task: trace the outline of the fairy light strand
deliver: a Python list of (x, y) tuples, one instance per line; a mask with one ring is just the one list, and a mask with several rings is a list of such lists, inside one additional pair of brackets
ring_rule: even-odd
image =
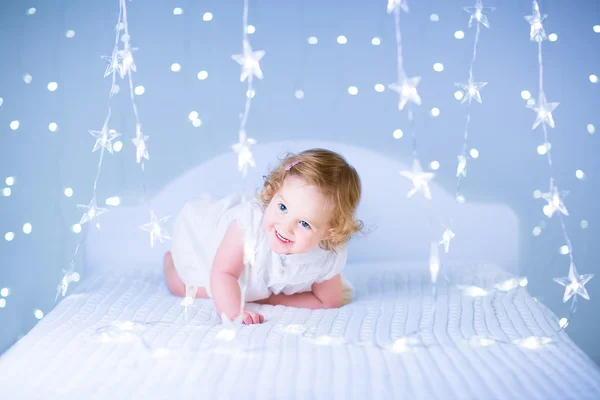
[(421, 99), (416, 88), (420, 82), (421, 77), (407, 77), (403, 64), (402, 39), (400, 17), (401, 11), (408, 12), (408, 7), (405, 0), (389, 0), (387, 8), (388, 13), (394, 13), (394, 20), (396, 44), (397, 56), (397, 71), (396, 82), (388, 85), (389, 89), (395, 92), (399, 95), (398, 109), (402, 112), (408, 104), (408, 117), (411, 134), (411, 142), (413, 158), (412, 169), (407, 171), (400, 171), (399, 174), (411, 180), (413, 184), (413, 188), (408, 192), (407, 197), (411, 197), (420, 190), (428, 200), (432, 197), (429, 188), (428, 183), (436, 174), (423, 171), (418, 157), (417, 146), (417, 136), (415, 123), (411, 105), (408, 103), (413, 103), (417, 105), (421, 105)]
[(115, 40), (110, 61), (104, 76), (111, 75), (111, 88), (108, 96), (107, 113), (101, 131), (89, 131), (96, 139), (93, 151), (94, 153), (100, 144), (100, 154), (96, 169), (96, 173), (93, 185), (93, 190), (92, 199), (88, 205), (78, 205), (78, 208), (84, 208), (86, 211), (80, 221), (79, 225), (82, 225), (82, 235), (75, 249), (67, 270), (63, 270), (63, 276), (57, 287), (57, 293), (54, 301), (58, 301), (59, 296), (64, 297), (68, 289), (69, 283), (75, 281), (75, 260), (87, 236), (89, 225), (85, 222), (91, 222), (94, 218), (99, 228), (99, 216), (109, 210), (97, 208), (97, 186), (103, 163), (105, 149), (112, 153), (112, 141), (116, 136), (110, 138), (108, 127), (112, 112), (112, 104), (113, 98), (116, 93), (115, 89), (116, 85), (116, 74), (118, 70), (118, 64), (115, 66), (116, 57), (118, 53), (119, 39), (119, 28), (123, 15), (123, 7), (122, 0), (120, 2), (118, 21), (115, 31)]
[[(476, 31), (474, 40), (472, 57), (469, 69), (469, 78), (466, 90), (467, 91), (466, 95), (470, 96), (473, 90), (472, 86), (473, 82), (473, 73), (477, 55), (477, 47), (478, 47), (481, 29), (481, 24), (478, 20), (476, 24)], [(461, 156), (466, 159), (468, 155), (467, 153), (468, 145), (470, 121), (471, 121), (471, 98), (467, 102), (467, 107), (465, 121), (465, 128)], [(466, 174), (466, 165), (465, 168), (465, 174), (457, 172), (456, 198), (460, 195), (460, 186), (462, 179)]]
[[(136, 72), (136, 67), (132, 52), (137, 49), (131, 47), (131, 38), (129, 34), (127, 15), (126, 0), (119, 0), (119, 13), (115, 33), (115, 40), (112, 52), (110, 57), (101, 57), (109, 63), (105, 72), (104, 77), (111, 75), (111, 87), (108, 98), (107, 115), (101, 130), (97, 131), (89, 130), (91, 134), (97, 139), (92, 151), (101, 150), (93, 186), (93, 195), (89, 205), (77, 205), (86, 210), (79, 223), (81, 225), (96, 219), (96, 224), (99, 228), (99, 216), (103, 214), (109, 210), (97, 207), (97, 186), (103, 163), (105, 150), (113, 153), (112, 140), (121, 135), (108, 128), (112, 113), (112, 102), (114, 95), (118, 93), (116, 81), (117, 71), (122, 79), (127, 77), (129, 85), (131, 101), (136, 122), (136, 137), (132, 140), (136, 147), (136, 161), (142, 165), (142, 184), (144, 199), (150, 210), (151, 222), (140, 227), (150, 233), (150, 243), (153, 248), (156, 239), (162, 243), (164, 239), (170, 239), (167, 232), (162, 226), (171, 216), (159, 219), (152, 209), (145, 183), (144, 166), (143, 158), (149, 161), (149, 155), (145, 143), (148, 137), (143, 135), (137, 105), (135, 101), (132, 72)], [(88, 228), (84, 227), (84, 231), (71, 259), (68, 270), (63, 270), (63, 277), (57, 288), (56, 302), (60, 295), (65, 296), (70, 282), (78, 282), (79, 276), (75, 271), (75, 259), (87, 237)], [(123, 50), (119, 50), (119, 40), (123, 41)], [(124, 35), (120, 36), (123, 30)]]
[(131, 140), (136, 149), (136, 163), (141, 164), (142, 186), (144, 201), (149, 209), (150, 217), (150, 222), (138, 227), (142, 230), (150, 233), (150, 246), (153, 248), (157, 240), (161, 243), (172, 238), (163, 225), (172, 217), (170, 216), (159, 218), (152, 206), (147, 190), (145, 171), (145, 160), (149, 160), (149, 154), (146, 143), (149, 137), (145, 135), (143, 131), (135, 98), (133, 79), (132, 73), (137, 71), (132, 52), (136, 50), (136, 48), (131, 47), (131, 38), (128, 27), (126, 0), (119, 0), (121, 9), (123, 10), (123, 19), (119, 23), (119, 29), (122, 22), (124, 34), (121, 39), (124, 44), (123, 50), (119, 51), (121, 61), (120, 70), (122, 79), (127, 77), (129, 88), (129, 94), (136, 123), (135, 128), (135, 137)]
[[(396, 56), (397, 66), (396, 83), (388, 85), (390, 89), (398, 93), (399, 97), (398, 110), (401, 111), (408, 105), (407, 113), (411, 134), (411, 142), (413, 161), (412, 170), (408, 171), (400, 171), (399, 174), (411, 180), (413, 184), (413, 188), (408, 192), (407, 197), (410, 197), (421, 190), (427, 199), (431, 199), (431, 194), (427, 183), (434, 177), (434, 173), (428, 172), (423, 172), (418, 156), (417, 145), (417, 135), (413, 112), (411, 103), (418, 105), (422, 104), (416, 88), (420, 81), (420, 77), (408, 78), (404, 69), (403, 60), (401, 25), (401, 11), (408, 13), (409, 9), (405, 0), (389, 0), (387, 7), (388, 14), (393, 12), (396, 44)], [(430, 309), (430, 320), (432, 325), (435, 318), (437, 301), (438, 301), (437, 278), (439, 271), (439, 257), (437, 253), (437, 246), (432, 245), (429, 263), (431, 278), (432, 305)], [(406, 336), (412, 336), (417, 335), (427, 328), (420, 326), (417, 330), (407, 334)]]
[(524, 17), (530, 24), (530, 40), (537, 42), (538, 76), (539, 93), (538, 98), (538, 104), (532, 107), (537, 115), (533, 129), (542, 124), (546, 154), (550, 176), (550, 192), (542, 196), (548, 203), (549, 210), (546, 214), (550, 219), (557, 210), (562, 234), (567, 246), (569, 261), (569, 275), (565, 278), (554, 278), (555, 282), (565, 286), (565, 295), (562, 302), (568, 301), (569, 293), (572, 298), (570, 309), (566, 322), (560, 326), (559, 332), (567, 328), (568, 322), (577, 310), (577, 295), (589, 299), (584, 285), (595, 275), (591, 274), (579, 275), (575, 267), (572, 244), (567, 231), (564, 215), (569, 215), (563, 204), (556, 183), (553, 170), (552, 150), (549, 145), (548, 125), (553, 128), (555, 124), (552, 113), (559, 103), (548, 103), (544, 89), (544, 76), (542, 42), (547, 39), (542, 22), (547, 16), (541, 14), (537, 0), (533, 0), (533, 15)]
[[(240, 77), (241, 82), (247, 81), (246, 98), (243, 112), (240, 117), (240, 124), (238, 142), (231, 147), (238, 156), (238, 169), (243, 176), (242, 193), (244, 193), (247, 185), (247, 177), (248, 167), (256, 167), (251, 147), (257, 142), (247, 136), (246, 127), (251, 108), (252, 100), (255, 94), (253, 84), (253, 78), (262, 79), (263, 75), (259, 63), (265, 53), (263, 50), (253, 51), (250, 42), (248, 32), (248, 0), (244, 0), (243, 6), (242, 25), (242, 53), (232, 55), (232, 59), (241, 65), (242, 71)], [(221, 318), (227, 337), (233, 338), (241, 322), (243, 315), (247, 285), (247, 278), (245, 270), (240, 277), (240, 311), (233, 321), (229, 315), (222, 314)], [(252, 263), (255, 239), (246, 233), (244, 239), (244, 262), (246, 266)], [(185, 307), (185, 316), (187, 319), (188, 308), (193, 305), (194, 294), (187, 295), (188, 290), (186, 285), (186, 298), (182, 303)], [(242, 195), (242, 205), (248, 200)], [(190, 293), (196, 291), (190, 290)]]
[[(461, 181), (466, 177), (467, 171), (467, 165), (469, 158), (468, 148), (471, 117), (471, 106), (473, 98), (480, 103), (482, 102), (479, 90), (485, 86), (488, 82), (474, 82), (474, 68), (477, 57), (477, 51), (479, 43), (481, 31), (481, 24), (489, 28), (489, 22), (486, 15), (484, 14), (484, 10), (489, 10), (493, 12), (494, 8), (488, 7), (484, 7), (481, 0), (477, 0), (475, 6), (462, 8), (472, 15), (469, 20), (469, 27), (472, 27), (473, 20), (475, 20), (476, 30), (474, 39), (472, 57), (469, 66), (468, 81), (466, 84), (456, 83), (463, 93), (462, 103), (466, 103), (465, 125), (461, 152), (458, 157), (458, 164), (456, 174), (457, 179), (455, 196), (456, 204), (464, 203), (464, 197), (461, 192)], [(445, 253), (449, 253), (451, 240), (455, 237), (452, 226), (455, 220), (456, 206), (452, 214), (449, 219), (448, 225), (444, 231), (439, 244), (444, 246)]]

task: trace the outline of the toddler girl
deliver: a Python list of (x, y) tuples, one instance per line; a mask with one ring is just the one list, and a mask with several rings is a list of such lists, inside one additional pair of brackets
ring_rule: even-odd
[[(361, 193), (361, 183), (356, 170), (337, 153), (322, 149), (312, 149), (285, 158), (266, 178), (262, 189), (255, 200), (245, 201), (239, 196), (230, 196), (216, 201), (205, 197), (187, 203), (173, 224), (173, 239), (171, 252), (166, 254), (164, 267), (167, 284), (172, 293), (179, 296), (185, 296), (186, 286), (197, 287), (196, 297), (213, 299), (218, 312), (232, 319), (239, 315), (241, 301), (315, 309), (340, 307), (350, 301), (351, 293), (339, 274), (347, 263), (346, 243), (354, 233), (360, 230), (362, 224), (354, 218)], [(245, 324), (262, 323), (264, 319), (260, 314), (243, 310), (242, 320)], [(239, 285), (246, 289), (244, 295)]]

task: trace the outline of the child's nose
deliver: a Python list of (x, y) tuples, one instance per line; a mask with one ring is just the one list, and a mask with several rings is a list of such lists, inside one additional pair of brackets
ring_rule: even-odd
[(287, 219), (285, 223), (286, 234), (291, 236), (294, 232), (294, 230), (296, 223), (293, 219), (289, 218), (291, 219)]

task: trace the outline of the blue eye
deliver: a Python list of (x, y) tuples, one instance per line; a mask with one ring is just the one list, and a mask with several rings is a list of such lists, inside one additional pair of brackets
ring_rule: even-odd
[(279, 206), (278, 204), (280, 211), (285, 212), (287, 211), (287, 207), (284, 204), (280, 203), (279, 202)]
[(309, 229), (311, 228), (309, 224), (305, 221), (300, 221), (300, 224), (305, 228)]

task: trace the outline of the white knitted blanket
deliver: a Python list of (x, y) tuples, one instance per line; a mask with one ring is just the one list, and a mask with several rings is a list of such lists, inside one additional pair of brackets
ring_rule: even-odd
[[(140, 272), (120, 277), (98, 275), (89, 277), (0, 359), (0, 395), (7, 399), (328, 399), (600, 399), (600, 369), (563, 333), (556, 336), (557, 318), (521, 288), (508, 292), (491, 291), (482, 297), (468, 297), (456, 285), (474, 285), (487, 289), (510, 277), (493, 267), (476, 266), (446, 269), (440, 278), (437, 301), (433, 297), (426, 266), (387, 263), (375, 265), (352, 265), (345, 275), (354, 285), (354, 301), (341, 309), (313, 311), (276, 306), (256, 306), (266, 317), (265, 324), (241, 327), (236, 333), (224, 329), (210, 300), (197, 300), (186, 321), (179, 299), (169, 294), (160, 276)], [(515, 345), (512, 341), (531, 336), (552, 337), (552, 341), (533, 349)], [(496, 343), (481, 338), (495, 338)]]

